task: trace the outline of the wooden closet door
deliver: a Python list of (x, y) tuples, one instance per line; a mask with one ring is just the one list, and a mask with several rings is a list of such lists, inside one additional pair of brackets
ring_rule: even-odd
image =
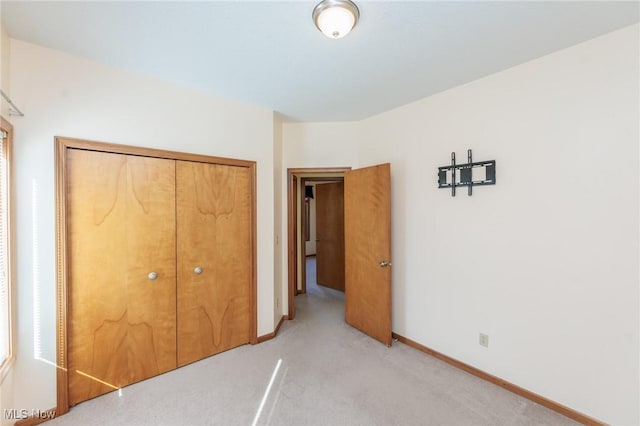
[[(128, 362), (130, 383), (138, 381), (176, 368), (176, 258), (175, 195), (175, 161), (163, 159), (134, 156), (127, 156), (128, 174), (129, 181), (127, 223), (127, 250), (128, 268), (127, 285), (129, 330), (128, 337), (129, 357)], [(149, 273), (156, 273), (158, 277), (154, 280), (149, 279)]]
[[(72, 405), (131, 383), (175, 368), (175, 161), (72, 149), (67, 153), (67, 194), (69, 262), (68, 329), (69, 340), (68, 353), (69, 401)], [(158, 274), (157, 280), (149, 280), (148, 274), (153, 271)]]
[(176, 162), (177, 202), (177, 276), (178, 365), (180, 366), (249, 342), (250, 318), (250, 293), (252, 262), (251, 239), (251, 177), (249, 168), (180, 161)]

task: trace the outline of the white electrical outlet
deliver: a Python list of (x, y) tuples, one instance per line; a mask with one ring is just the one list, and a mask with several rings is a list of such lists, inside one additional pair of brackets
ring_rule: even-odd
[(489, 343), (489, 336), (486, 334), (480, 333), (479, 336), (479, 344), (484, 347), (487, 347), (488, 349)]

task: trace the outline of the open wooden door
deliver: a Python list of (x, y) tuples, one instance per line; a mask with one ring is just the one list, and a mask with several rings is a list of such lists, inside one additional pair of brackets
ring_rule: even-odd
[(345, 233), (345, 315), (347, 323), (390, 347), (392, 340), (391, 315), (391, 222), (390, 166), (389, 163), (345, 172), (344, 183)]
[(345, 268), (344, 245), (344, 182), (316, 184), (316, 262), (317, 284), (339, 290), (344, 292)]

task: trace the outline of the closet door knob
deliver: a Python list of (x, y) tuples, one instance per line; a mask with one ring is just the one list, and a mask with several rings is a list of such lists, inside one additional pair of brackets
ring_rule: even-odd
[(158, 276), (159, 275), (155, 272), (150, 272), (148, 275), (148, 279), (151, 280), (156, 280)]
[(202, 273), (203, 269), (201, 267), (197, 266), (198, 267), (195, 267), (193, 272), (197, 275), (200, 275)]

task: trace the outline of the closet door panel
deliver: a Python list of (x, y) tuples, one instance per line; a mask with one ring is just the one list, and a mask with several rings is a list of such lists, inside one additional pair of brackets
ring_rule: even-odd
[[(69, 400), (71, 405), (174, 368), (176, 363), (175, 290), (175, 161), (81, 150), (67, 150), (69, 252)], [(149, 272), (156, 272), (158, 276), (154, 281), (148, 278)]]
[[(205, 357), (249, 342), (251, 266), (252, 262), (251, 239), (251, 177), (249, 168), (179, 161), (176, 164), (177, 202), (177, 275), (178, 365), (183, 365)], [(201, 273), (193, 272), (199, 266)]]
[[(176, 365), (176, 332), (175, 205), (175, 161), (148, 157), (128, 156), (127, 229), (127, 245), (126, 249), (128, 262), (127, 287), (129, 332), (128, 337), (130, 382), (135, 382), (174, 369)], [(158, 276), (153, 280), (149, 278), (149, 273), (154, 273)]]
[(68, 150), (67, 161), (67, 200), (69, 247), (69, 309), (68, 356), (69, 400), (71, 405), (115, 389), (129, 383), (127, 331), (127, 312), (128, 304), (126, 276), (127, 272), (127, 233), (124, 225), (127, 220), (127, 165), (125, 156), (78, 150)]

